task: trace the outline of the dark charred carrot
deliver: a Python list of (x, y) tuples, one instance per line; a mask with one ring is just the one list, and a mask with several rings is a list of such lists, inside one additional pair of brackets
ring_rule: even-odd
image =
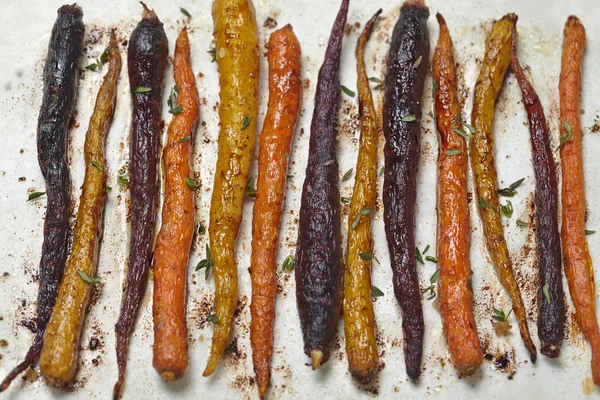
[(154, 331), (153, 364), (155, 369), (165, 380), (170, 381), (183, 377), (188, 366), (188, 345), (186, 321), (186, 295), (189, 255), (195, 227), (194, 211), (194, 191), (187, 185), (193, 174), (190, 164), (196, 130), (199, 118), (199, 102), (195, 79), (190, 60), (190, 47), (186, 28), (183, 28), (177, 40), (173, 60), (174, 76), (178, 94), (176, 104), (172, 103), (174, 115), (168, 130), (168, 139), (163, 151), (164, 189), (164, 197), (162, 213), (162, 225), (156, 240), (154, 256), (154, 282), (153, 305)]
[(269, 365), (273, 350), (273, 327), (275, 312), (275, 298), (277, 290), (276, 273), (276, 260), (279, 229), (286, 182), (286, 174), (293, 136), (300, 106), (302, 89), (301, 64), (301, 51), (299, 42), (290, 24), (271, 34), (268, 44), (269, 76), (269, 105), (260, 137), (257, 190), (253, 214), (251, 276), (252, 280), (252, 297), (251, 310), (252, 320), (250, 330), (254, 369), (257, 379), (260, 397), (264, 398), (269, 385), (270, 375)]
[(256, 124), (258, 108), (258, 93), (260, 57), (258, 31), (254, 6), (252, 0), (214, 0), (212, 11), (214, 26), (214, 34), (220, 85), (220, 104), (219, 111), (220, 123), (219, 146), (211, 204), (209, 229), (211, 257), (214, 263), (213, 274), (215, 281), (215, 314), (219, 319), (215, 322), (210, 354), (203, 376), (209, 376), (215, 371), (229, 341), (238, 300), (237, 266), (235, 256), (235, 247), (243, 210), (243, 205), (256, 136)]
[(111, 32), (109, 44), (106, 51), (108, 69), (98, 93), (93, 112), (86, 135), (84, 150), (86, 169), (73, 237), (72, 249), (52, 314), (45, 333), (40, 359), (40, 370), (45, 379), (52, 384), (62, 386), (72, 381), (77, 370), (79, 346), (86, 313), (93, 290), (102, 230), (102, 219), (106, 195), (106, 165), (104, 147), (105, 139), (108, 134), (116, 107), (117, 85), (121, 69), (121, 56), (115, 33)]
[(524, 105), (528, 115), (533, 155), (534, 169), (536, 179), (535, 200), (535, 218), (536, 250), (537, 266), (539, 270), (537, 303), (538, 307), (538, 334), (541, 344), (541, 354), (554, 359), (559, 356), (564, 330), (564, 317), (565, 311), (561, 269), (562, 269), (561, 251), (557, 212), (558, 196), (558, 189), (555, 164), (549, 138), (549, 131), (542, 105), (535, 90), (527, 78), (519, 62), (517, 54), (517, 35), (515, 31), (513, 38), (511, 61), (511, 65), (521, 89)]
[(47, 206), (44, 227), (44, 239), (39, 270), (39, 284), (36, 329), (33, 342), (23, 361), (14, 368), (0, 384), (0, 392), (4, 391), (19, 374), (38, 361), (44, 335), (58, 292), (59, 285), (63, 275), (67, 254), (67, 235), (71, 210), (71, 186), (68, 162), (68, 127), (75, 104), (78, 82), (78, 72), (79, 58), (83, 43), (84, 27), (82, 20), (83, 13), (80, 7), (76, 4), (62, 6), (58, 11), (57, 19), (52, 30), (44, 72), (44, 87), (42, 103), (38, 119), (37, 140), (39, 165), (46, 182)]
[(401, 9), (401, 14), (393, 32), (388, 58), (383, 107), (383, 128), (386, 141), (384, 150), (385, 158), (385, 170), (383, 195), (385, 228), (393, 274), (394, 292), (402, 310), (403, 322), (405, 361), (407, 374), (412, 379), (417, 379), (421, 372), (421, 365), (424, 328), (420, 289), (415, 258), (414, 216), (415, 212), (417, 175), (420, 156), (420, 124), (422, 113), (422, 98), (425, 77), (429, 66), (429, 38), (427, 26), (429, 11), (423, 0), (406, 0)]
[(472, 274), (469, 256), (469, 240), (470, 232), (467, 177), (468, 169), (468, 157), (466, 141), (459, 133), (463, 128), (460, 118), (460, 104), (458, 98), (452, 39), (443, 16), (438, 13), (437, 18), (440, 28), (440, 33), (432, 64), (433, 78), (437, 85), (435, 93), (435, 112), (437, 129), (440, 135), (440, 143), (438, 163), (438, 213), (437, 256), (439, 271), (438, 292), (441, 317), (452, 361), (457, 370), (466, 375), (472, 375), (482, 362), (483, 357), (473, 311), (472, 293), (469, 283)]
[(582, 333), (591, 345), (592, 355), (592, 374), (595, 385), (600, 385), (600, 336), (598, 322), (596, 317), (594, 272), (585, 234), (585, 218), (586, 208), (584, 188), (584, 175), (582, 157), (582, 139), (580, 119), (581, 70), (586, 41), (586, 33), (584, 27), (576, 16), (570, 16), (565, 25), (559, 90), (560, 96), (560, 125), (561, 139), (560, 150), (562, 173), (562, 241), (565, 260), (565, 269), (571, 297), (575, 308), (577, 321)]
[(526, 310), (522, 298), (520, 289), (515, 278), (512, 263), (504, 235), (500, 212), (500, 205), (498, 197), (497, 176), (493, 151), (493, 125), (496, 99), (500, 91), (507, 70), (510, 64), (510, 57), (513, 32), (518, 17), (514, 14), (507, 14), (493, 25), (492, 30), (487, 39), (485, 55), (481, 71), (476, 82), (472, 115), (472, 125), (475, 131), (470, 142), (470, 152), (479, 212), (482, 220), (488, 251), (497, 275), (510, 297), (514, 314), (518, 321), (521, 337), (530, 354), (531, 361), (536, 362), (537, 350), (531, 338), (527, 322)]
[(132, 33), (129, 41), (128, 54), (128, 67), (130, 90), (132, 101), (132, 122), (130, 142), (130, 161), (129, 165), (131, 198), (131, 239), (126, 281), (121, 311), (116, 327), (116, 347), (118, 370), (118, 379), (113, 392), (115, 399), (121, 396), (127, 357), (129, 339), (134, 327), (140, 303), (145, 292), (151, 258), (151, 248), (154, 226), (159, 140), (162, 129), (161, 117), (163, 81), (168, 55), (168, 42), (161, 22), (153, 11), (148, 9), (143, 2), (144, 10), (142, 19)]
[(312, 360), (314, 370), (329, 359), (330, 347), (336, 331), (343, 295), (343, 274), (341, 242), (338, 176), (337, 145), (337, 121), (340, 93), (339, 71), (342, 45), (348, 10), (349, 0), (343, 0), (332, 29), (323, 65), (319, 71), (309, 145), (308, 163), (302, 193), (296, 254), (296, 266), (295, 270), (297, 303), (303, 335), (305, 352)]
[[(375, 318), (371, 296), (372, 290), (371, 275), (373, 243), (371, 228), (372, 212), (375, 208), (377, 193), (376, 189), (377, 169), (377, 145), (379, 129), (364, 59), (364, 51), (375, 23), (382, 10), (380, 9), (367, 23), (358, 40), (356, 50), (358, 83), (359, 111), (361, 123), (361, 132), (354, 187), (348, 219), (348, 237), (343, 310), (345, 335), (349, 369), (355, 379), (364, 384), (370, 382), (376, 373), (379, 364), (375, 326)], [(370, 254), (370, 259), (363, 255)]]

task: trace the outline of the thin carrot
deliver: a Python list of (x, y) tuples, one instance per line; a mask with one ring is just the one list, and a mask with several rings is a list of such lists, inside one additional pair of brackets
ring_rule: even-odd
[(190, 50), (187, 29), (183, 28), (177, 40), (173, 61), (177, 98), (176, 102), (171, 101), (171, 112), (174, 116), (169, 126), (167, 143), (163, 152), (163, 168), (165, 176), (162, 218), (162, 225), (157, 237), (154, 255), (154, 282), (153, 305), (154, 329), (153, 364), (157, 372), (167, 381), (178, 379), (184, 375), (188, 365), (188, 349), (186, 319), (186, 288), (189, 253), (194, 231), (194, 197), (195, 183), (189, 181), (193, 173), (190, 164), (195, 134), (199, 116), (199, 102), (195, 79), (190, 62)]
[(269, 385), (270, 375), (269, 365), (273, 350), (273, 325), (275, 313), (275, 298), (277, 290), (276, 275), (276, 262), (279, 228), (284, 197), (289, 154), (300, 105), (302, 88), (301, 69), (301, 53), (300, 44), (290, 24), (271, 34), (268, 44), (269, 82), (269, 105), (260, 137), (257, 190), (253, 214), (251, 274), (252, 284), (251, 323), (250, 327), (253, 362), (258, 384), (260, 398), (264, 398)]
[[(350, 371), (355, 379), (362, 383), (369, 383), (378, 369), (378, 356), (375, 329), (375, 319), (371, 297), (372, 288), (370, 275), (371, 271), (373, 243), (371, 229), (371, 217), (376, 203), (377, 155), (377, 143), (379, 131), (376, 120), (376, 114), (364, 60), (364, 51), (374, 25), (382, 10), (380, 9), (367, 23), (358, 40), (356, 49), (358, 84), (359, 108), (361, 124), (361, 135), (356, 170), (356, 175), (348, 220), (349, 225), (343, 307), (346, 342), (346, 349)], [(353, 227), (357, 219), (363, 222)]]
[(437, 128), (440, 135), (440, 149), (438, 163), (438, 212), (437, 257), (440, 271), (438, 292), (443, 326), (453, 364), (461, 373), (469, 375), (475, 372), (483, 360), (483, 354), (481, 349), (473, 312), (472, 292), (469, 286), (471, 271), (469, 256), (469, 239), (470, 231), (467, 192), (468, 157), (466, 140), (459, 132), (466, 134), (460, 120), (460, 106), (457, 94), (456, 76), (452, 40), (443, 16), (438, 13), (437, 18), (440, 28), (440, 33), (432, 64), (433, 78), (437, 85), (435, 93), (435, 108)]
[(560, 101), (561, 141), (560, 150), (562, 173), (562, 204), (563, 212), (561, 233), (565, 260), (565, 268), (571, 296), (576, 312), (576, 319), (583, 334), (590, 343), (592, 352), (592, 372), (594, 383), (600, 386), (600, 335), (595, 306), (595, 295), (594, 272), (585, 235), (585, 215), (586, 211), (582, 154), (582, 137), (579, 117), (580, 113), (581, 70), (586, 40), (585, 29), (577, 17), (571, 15), (565, 23), (561, 71), (559, 85)]

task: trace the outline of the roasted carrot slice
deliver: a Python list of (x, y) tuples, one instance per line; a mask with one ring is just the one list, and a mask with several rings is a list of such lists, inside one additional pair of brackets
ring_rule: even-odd
[(460, 117), (460, 106), (458, 98), (452, 39), (443, 16), (438, 13), (437, 18), (440, 28), (440, 33), (432, 64), (433, 78), (437, 85), (435, 93), (435, 109), (437, 129), (440, 135), (440, 143), (438, 163), (438, 213), (437, 258), (440, 272), (438, 284), (438, 294), (443, 327), (447, 340), (452, 362), (459, 372), (466, 375), (473, 374), (483, 361), (483, 357), (473, 311), (472, 292), (469, 284), (471, 273), (469, 254), (469, 239), (470, 233), (467, 178), (468, 168), (468, 158), (466, 140), (460, 133), (464, 132)]
[(334, 338), (341, 309), (343, 294), (343, 272), (341, 246), (337, 151), (337, 122), (340, 93), (339, 69), (342, 50), (342, 44), (347, 17), (349, 0), (343, 0), (332, 29), (323, 64), (319, 72), (311, 128), (308, 159), (302, 193), (296, 254), (295, 278), (296, 282), (296, 297), (304, 343), (304, 351), (312, 360), (313, 369), (317, 368), (328, 360), (330, 355), (330, 346)]
[(570, 16), (565, 25), (559, 90), (560, 96), (560, 119), (561, 139), (560, 150), (562, 173), (562, 241), (565, 260), (565, 268), (571, 296), (576, 312), (576, 319), (583, 334), (591, 345), (592, 355), (592, 372), (594, 383), (600, 386), (600, 336), (598, 322), (596, 318), (594, 272), (585, 234), (585, 215), (586, 211), (582, 154), (582, 137), (579, 117), (580, 113), (581, 70), (586, 40), (585, 28), (576, 16)]
[(429, 35), (427, 27), (429, 12), (423, 0), (406, 0), (402, 6), (400, 16), (394, 28), (387, 63), (387, 72), (384, 85), (383, 118), (383, 129), (386, 140), (384, 151), (385, 157), (385, 169), (383, 195), (385, 228), (391, 263), (395, 296), (402, 310), (402, 327), (403, 331), (406, 372), (410, 379), (416, 379), (420, 376), (423, 346), (424, 326), (420, 289), (415, 257), (415, 225), (416, 191), (418, 167), (420, 158), (422, 99), (425, 78), (429, 67)]
[(529, 352), (532, 362), (536, 361), (537, 352), (531, 338), (527, 324), (526, 313), (520, 290), (515, 278), (509, 253), (504, 236), (497, 190), (497, 178), (493, 150), (493, 126), (495, 101), (501, 88), (504, 77), (510, 63), (510, 58), (513, 32), (517, 19), (516, 14), (508, 14), (495, 23), (487, 39), (485, 56), (482, 68), (476, 83), (472, 116), (472, 125), (475, 130), (470, 144), (471, 156), (478, 206), (483, 225), (488, 250), (500, 281), (507, 291), (511, 300), (514, 313), (518, 321), (522, 339)]
[(215, 313), (218, 318), (214, 325), (213, 339), (209, 359), (203, 375), (208, 376), (214, 372), (227, 346), (238, 301), (237, 267), (235, 257), (235, 245), (242, 215), (242, 209), (256, 135), (256, 118), (258, 110), (259, 59), (260, 55), (258, 35), (254, 6), (251, 0), (215, 0), (212, 10), (217, 64), (220, 72), (220, 105), (219, 110), (220, 124), (219, 147), (211, 205), (209, 233), (215, 283)]
[(159, 140), (162, 130), (161, 118), (163, 82), (168, 56), (168, 42), (161, 22), (153, 11), (148, 9), (142, 2), (144, 9), (142, 19), (131, 34), (128, 49), (128, 68), (130, 91), (132, 102), (132, 118), (130, 144), (130, 161), (129, 165), (131, 184), (131, 239), (126, 281), (120, 315), (115, 328), (116, 334), (116, 349), (118, 369), (118, 380), (114, 387), (113, 394), (115, 398), (121, 397), (127, 360), (129, 340), (133, 330), (141, 301), (145, 293), (151, 258), (151, 249), (154, 229)]
[(377, 125), (376, 114), (364, 60), (364, 51), (374, 25), (382, 10), (380, 9), (367, 23), (358, 40), (356, 49), (358, 84), (359, 111), (361, 123), (361, 132), (355, 180), (348, 221), (348, 238), (343, 307), (346, 349), (350, 371), (355, 379), (362, 383), (369, 383), (378, 369), (378, 355), (375, 330), (375, 320), (371, 295), (372, 289), (370, 272), (371, 273), (373, 243), (371, 229), (371, 217), (376, 203), (377, 155), (377, 143), (380, 130)]
[(37, 362), (41, 351), (44, 334), (56, 300), (65, 265), (67, 254), (69, 220), (71, 212), (71, 186), (68, 162), (68, 127), (75, 104), (78, 84), (78, 68), (84, 33), (83, 14), (80, 7), (75, 4), (60, 7), (52, 32), (48, 47), (48, 54), (44, 68), (44, 89), (37, 130), (38, 162), (46, 183), (47, 206), (43, 232), (44, 240), (39, 268), (39, 286), (35, 336), (24, 360), (13, 369), (0, 384), (0, 392), (6, 390), (14, 378), (30, 366)]
[(106, 195), (106, 173), (104, 149), (105, 138), (108, 134), (116, 106), (117, 83), (121, 70), (121, 59), (115, 34), (111, 31), (110, 42), (107, 50), (108, 70), (99, 91), (86, 136), (84, 151), (86, 169), (74, 233), (72, 251), (59, 290), (58, 296), (45, 335), (40, 360), (41, 373), (51, 384), (64, 385), (72, 381), (76, 373), (80, 338), (87, 309), (95, 281), (99, 246), (102, 228), (102, 218)]
[(564, 295), (561, 270), (562, 266), (560, 238), (557, 213), (558, 195), (558, 187), (553, 152), (550, 146), (549, 131), (542, 105), (532, 85), (527, 79), (517, 57), (517, 36), (515, 32), (513, 39), (511, 65), (521, 89), (523, 98), (523, 103), (528, 115), (533, 155), (534, 168), (536, 180), (535, 199), (535, 216), (536, 256), (537, 266), (539, 270), (537, 302), (538, 306), (538, 334), (541, 344), (540, 352), (547, 357), (554, 358), (559, 356), (564, 330)]
[(195, 228), (194, 207), (194, 183), (190, 184), (190, 178), (193, 174), (190, 164), (196, 130), (199, 118), (199, 102), (195, 79), (190, 60), (190, 47), (186, 28), (183, 28), (177, 40), (173, 60), (174, 76), (178, 94), (176, 104), (173, 101), (171, 111), (174, 115), (169, 127), (167, 142), (163, 151), (164, 195), (162, 214), (162, 225), (156, 240), (154, 256), (154, 282), (153, 305), (154, 331), (153, 364), (155, 369), (165, 380), (170, 381), (181, 378), (188, 367), (188, 348), (186, 318), (186, 289), (189, 254)]
[(287, 168), (290, 151), (301, 100), (302, 85), (301, 68), (301, 51), (299, 42), (290, 24), (271, 34), (268, 44), (269, 78), (269, 104), (262, 131), (260, 135), (257, 190), (253, 213), (251, 273), (252, 284), (251, 323), (250, 331), (254, 369), (257, 379), (260, 397), (264, 398), (269, 385), (270, 375), (269, 365), (273, 350), (273, 325), (275, 313), (275, 298), (277, 290), (276, 275), (276, 261), (280, 222), (285, 190)]

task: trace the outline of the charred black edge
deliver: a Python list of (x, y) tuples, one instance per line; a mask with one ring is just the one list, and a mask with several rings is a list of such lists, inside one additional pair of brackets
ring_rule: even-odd
[[(560, 350), (564, 333), (564, 292), (561, 273), (562, 260), (561, 255), (561, 243), (558, 225), (558, 188), (555, 165), (552, 150), (550, 146), (549, 130), (543, 108), (538, 96), (532, 84), (528, 80), (519, 62), (517, 52), (517, 34), (514, 28), (511, 56), (511, 66), (521, 89), (524, 105), (528, 116), (536, 181), (535, 198), (536, 253), (537, 265), (539, 270), (537, 295), (538, 305), (538, 334), (541, 344), (541, 353), (550, 358), (556, 358), (560, 356)], [(543, 293), (543, 288), (547, 282), (549, 290), (549, 302)]]
[[(69, 221), (71, 209), (71, 199), (70, 178), (67, 158), (69, 122), (74, 109), (77, 91), (79, 58), (83, 44), (84, 28), (82, 20), (83, 14), (82, 9), (76, 4), (59, 7), (48, 47), (48, 54), (44, 69), (44, 93), (38, 121), (38, 159), (41, 171), (46, 181), (47, 205), (43, 234), (44, 240), (39, 270), (38, 305), (34, 340), (23, 361), (14, 368), (0, 384), (0, 392), (6, 390), (14, 379), (27, 368), (37, 363), (41, 350), (43, 338), (56, 299), (66, 260)], [(56, 62), (61, 57), (61, 63)]]
[[(387, 75), (385, 81), (384, 109), (385, 159), (385, 174), (383, 195), (385, 228), (390, 254), (395, 295), (401, 307), (403, 316), (402, 321), (405, 343), (404, 347), (406, 371), (410, 379), (416, 380), (420, 376), (423, 346), (424, 328), (420, 289), (415, 257), (414, 217), (416, 202), (416, 182), (420, 153), (420, 120), (422, 116), (421, 105), (425, 79), (429, 65), (429, 39), (427, 27), (429, 12), (423, 0), (406, 1), (401, 9), (401, 13), (393, 32), (388, 59)], [(414, 115), (417, 120), (410, 122), (401, 120), (410, 115)], [(420, 56), (421, 61), (417, 68), (413, 67)]]
[[(311, 130), (308, 161), (301, 202), (300, 219), (296, 256), (297, 267), (295, 271), (297, 300), (303, 335), (305, 353), (313, 358), (313, 368), (317, 368), (329, 359), (330, 346), (334, 337), (341, 308), (343, 293), (343, 274), (341, 244), (337, 153), (337, 120), (340, 95), (339, 71), (343, 39), (349, 4), (349, 0), (343, 0), (332, 29), (323, 64), (319, 72)], [(318, 286), (314, 275), (323, 275), (328, 282)], [(327, 220), (323, 225), (317, 221), (319, 215)], [(317, 245), (312, 243), (322, 238), (327, 238), (324, 242)], [(317, 252), (324, 258), (319, 259)]]
[[(128, 54), (128, 65), (130, 88), (132, 103), (132, 118), (130, 143), (131, 211), (131, 230), (132, 234), (124, 294), (119, 318), (115, 328), (118, 371), (118, 380), (113, 389), (113, 398), (117, 399), (122, 395), (124, 377), (127, 361), (129, 339), (135, 325), (141, 300), (145, 292), (150, 264), (150, 250), (154, 228), (156, 197), (156, 185), (158, 170), (159, 137), (162, 132), (161, 116), (163, 83), (168, 55), (168, 44), (163, 25), (154, 12), (141, 3), (144, 8), (142, 18), (132, 33), (129, 41)], [(148, 87), (152, 91), (139, 93), (135, 90), (138, 86)]]

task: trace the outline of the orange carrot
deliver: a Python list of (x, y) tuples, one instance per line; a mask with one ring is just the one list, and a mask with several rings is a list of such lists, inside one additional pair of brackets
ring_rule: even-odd
[(437, 17), (440, 27), (440, 33), (432, 64), (433, 78), (437, 84), (435, 95), (435, 107), (437, 128), (440, 135), (440, 150), (438, 162), (438, 224), (437, 257), (440, 271), (438, 292), (443, 326), (453, 364), (462, 373), (469, 375), (475, 372), (483, 360), (473, 312), (472, 293), (469, 284), (471, 273), (469, 254), (469, 215), (467, 193), (468, 152), (465, 139), (459, 134), (464, 129), (459, 120), (460, 108), (457, 92), (456, 76), (452, 41), (444, 18), (438, 12)]
[(585, 235), (585, 215), (586, 211), (582, 155), (582, 137), (579, 117), (580, 111), (579, 107), (581, 87), (581, 69), (586, 39), (585, 29), (576, 16), (569, 16), (565, 26), (560, 81), (559, 85), (560, 99), (561, 141), (560, 150), (562, 173), (562, 205), (563, 209), (561, 233), (565, 260), (565, 268), (571, 296), (576, 312), (576, 319), (583, 334), (590, 343), (592, 351), (592, 372), (594, 383), (600, 386), (600, 335), (595, 306), (595, 295), (594, 272)]
[(197, 187), (196, 183), (191, 177), (193, 173), (190, 167), (190, 160), (193, 149), (193, 141), (199, 117), (199, 101), (194, 74), (191, 68), (189, 42), (186, 28), (184, 28), (177, 39), (173, 61), (174, 74), (178, 96), (176, 104), (171, 97), (170, 111), (174, 114), (168, 130), (168, 138), (163, 154), (163, 166), (165, 175), (162, 225), (156, 241), (154, 257), (154, 283), (153, 306), (154, 328), (153, 367), (167, 381), (178, 379), (183, 376), (188, 366), (188, 349), (186, 319), (186, 287), (189, 253), (194, 231), (194, 191)]
[(276, 260), (280, 221), (285, 189), (288, 160), (301, 100), (301, 53), (300, 44), (289, 24), (271, 35), (268, 45), (269, 77), (269, 97), (268, 110), (260, 137), (257, 191), (253, 215), (251, 274), (252, 283), (251, 324), (251, 340), (254, 368), (257, 378), (260, 398), (264, 398), (270, 379), (269, 363), (272, 355), (273, 325), (275, 311), (276, 279)]

